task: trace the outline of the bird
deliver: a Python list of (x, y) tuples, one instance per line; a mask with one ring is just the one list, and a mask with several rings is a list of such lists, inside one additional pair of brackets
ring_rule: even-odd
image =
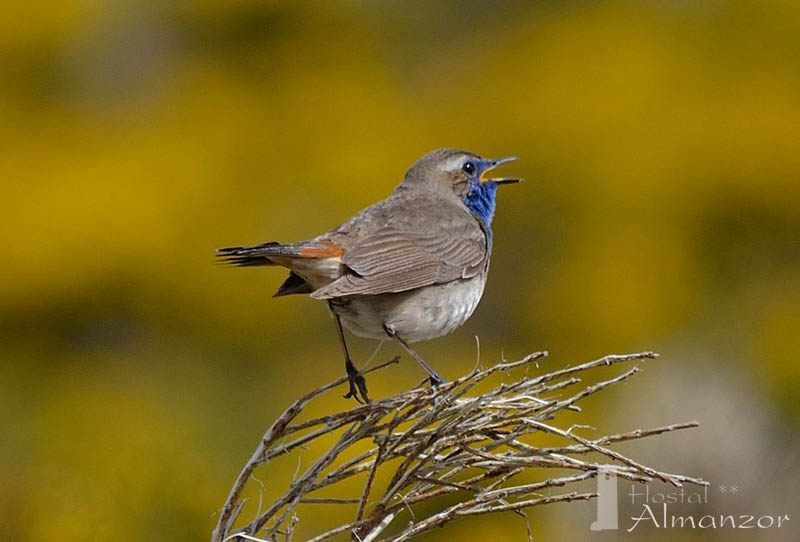
[(522, 182), (521, 178), (483, 178), (487, 172), (516, 158), (487, 159), (466, 150), (443, 148), (425, 154), (412, 165), (388, 197), (364, 209), (342, 224), (312, 239), (290, 244), (269, 242), (254, 246), (239, 246), (216, 249), (220, 262), (240, 267), (282, 266), (290, 272), (273, 297), (301, 294), (326, 302), (333, 318), (343, 353), (350, 391), (343, 397), (370, 403), (366, 382), (352, 361), (343, 328), (360, 337), (383, 340), (389, 338), (398, 343), (427, 372), (432, 388), (446, 381), (410, 344), (450, 334), (470, 318), (482, 297), (487, 278), (493, 241), (492, 220), (495, 212), (497, 191), (500, 186)]

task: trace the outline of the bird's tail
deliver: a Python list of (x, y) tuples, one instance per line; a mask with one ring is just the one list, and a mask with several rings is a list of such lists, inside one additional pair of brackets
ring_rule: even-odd
[(303, 259), (310, 258), (314, 259), (341, 256), (341, 248), (327, 240), (321, 241), (307, 241), (294, 244), (282, 244), (275, 242), (271, 242), (249, 247), (232, 247), (217, 249), (217, 257), (220, 262), (241, 267), (257, 266), (280, 265), (291, 267), (289, 263), (294, 259), (299, 258)]
[(217, 260), (223, 263), (241, 267), (277, 265), (270, 259), (270, 256), (297, 256), (297, 248), (293, 245), (282, 245), (276, 242), (269, 242), (257, 246), (243, 247), (240, 246), (217, 249)]

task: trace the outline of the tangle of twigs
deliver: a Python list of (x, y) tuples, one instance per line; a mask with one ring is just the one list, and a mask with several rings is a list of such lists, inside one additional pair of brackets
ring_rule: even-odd
[[(553, 421), (563, 410), (580, 411), (579, 402), (586, 397), (627, 379), (639, 371), (637, 364), (611, 378), (582, 386), (580, 377), (595, 368), (659, 358), (654, 352), (614, 355), (536, 376), (528, 375), (547, 352), (536, 352), (514, 362), (504, 361), (486, 369), (478, 368), (458, 379), (435, 388), (420, 387), (347, 410), (300, 422), (295, 421), (311, 401), (346, 381), (346, 376), (300, 397), (269, 427), (235, 482), (220, 512), (211, 542), (246, 539), (291, 542), (304, 505), (333, 504), (342, 524), (304, 539), (308, 542), (320, 542), (336, 536), (362, 542), (402, 542), (459, 518), (508, 511), (522, 514), (524, 509), (538, 505), (592, 499), (597, 494), (575, 490), (576, 483), (596, 477), (600, 469), (626, 479), (641, 482), (657, 480), (679, 486), (685, 483), (706, 485), (702, 479), (663, 472), (644, 465), (609, 448), (615, 443), (698, 426), (694, 421), (588, 439), (575, 433), (583, 426), (558, 427)], [(276, 457), (294, 452), (323, 437), (334, 441), (304, 472), (298, 473), (282, 495), (258, 510), (256, 517), (247, 524), (235, 527), (245, 503), (243, 492), (255, 469)], [(361, 479), (359, 494), (315, 498), (314, 492), (356, 479)], [(488, 392), (477, 393), (475, 386), (500, 372), (507, 377), (513, 369), (525, 369), (519, 379), (500, 383)], [(562, 441), (558, 446), (541, 447), (530, 443), (537, 435), (550, 434)], [(520, 474), (533, 467), (551, 469), (552, 475), (520, 481)], [(427, 516), (414, 512), (415, 504), (429, 503), (444, 495), (450, 495), (438, 509), (426, 505)], [(397, 358), (362, 373), (376, 371), (396, 362)], [(589, 461), (587, 454), (599, 455), (604, 461)], [(578, 392), (566, 393), (577, 386)]]

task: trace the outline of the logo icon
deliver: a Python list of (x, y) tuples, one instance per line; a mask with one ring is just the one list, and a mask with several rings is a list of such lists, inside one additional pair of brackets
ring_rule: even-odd
[(617, 478), (616, 473), (607, 466), (601, 466), (598, 468), (597, 483), (597, 519), (591, 524), (590, 529), (593, 531), (608, 530), (618, 530)]

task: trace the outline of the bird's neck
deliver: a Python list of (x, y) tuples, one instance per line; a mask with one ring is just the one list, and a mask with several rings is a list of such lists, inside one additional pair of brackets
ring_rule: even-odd
[(493, 182), (489, 181), (487, 182), (478, 182), (470, 183), (470, 191), (462, 200), (473, 216), (479, 220), (485, 228), (491, 239), (491, 224), (496, 206), (496, 193), (498, 185)]

